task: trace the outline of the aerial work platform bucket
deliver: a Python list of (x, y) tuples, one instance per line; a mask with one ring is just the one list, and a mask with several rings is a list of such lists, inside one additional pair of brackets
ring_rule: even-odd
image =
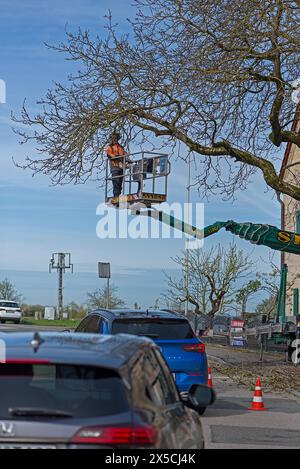
[[(111, 175), (111, 159), (107, 159), (106, 164), (105, 193), (105, 203), (110, 206), (118, 207), (124, 205), (130, 206), (134, 204), (141, 204), (149, 208), (154, 204), (159, 204), (167, 201), (167, 182), (171, 167), (168, 154), (149, 152), (139, 152), (123, 156), (119, 156), (112, 159), (118, 163), (120, 175)], [(122, 179), (122, 193), (118, 196), (114, 196), (112, 192), (113, 180)]]

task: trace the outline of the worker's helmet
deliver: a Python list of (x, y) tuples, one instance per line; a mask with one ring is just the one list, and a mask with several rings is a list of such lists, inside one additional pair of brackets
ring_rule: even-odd
[(115, 138), (119, 141), (121, 139), (121, 135), (117, 132), (113, 132), (110, 136), (110, 140), (113, 140), (111, 139)]

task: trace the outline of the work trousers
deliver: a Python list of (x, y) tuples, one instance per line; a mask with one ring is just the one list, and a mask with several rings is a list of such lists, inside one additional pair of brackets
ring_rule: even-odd
[(124, 178), (123, 169), (121, 168), (116, 168), (112, 167), (111, 170), (112, 181), (113, 187), (113, 196), (116, 197), (120, 196), (122, 192), (123, 178)]

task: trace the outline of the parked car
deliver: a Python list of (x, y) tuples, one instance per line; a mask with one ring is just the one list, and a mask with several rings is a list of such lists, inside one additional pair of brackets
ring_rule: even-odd
[(156, 344), (160, 347), (165, 358), (174, 376), (179, 390), (183, 395), (187, 393), (193, 384), (207, 384), (208, 374), (208, 369), (207, 358), (205, 350), (205, 345), (195, 334), (192, 329), (188, 320), (181, 315), (173, 312), (159, 311), (150, 310), (146, 311), (122, 310), (112, 310), (100, 309), (91, 312), (83, 319), (75, 330), (77, 332), (109, 334), (126, 333), (141, 336), (146, 336), (154, 340)]
[(5, 323), (7, 321), (12, 321), (16, 324), (19, 324), (22, 316), (22, 313), (19, 305), (17, 302), (5, 300), (0, 300), (0, 321), (1, 323)]
[(13, 333), (0, 335), (6, 344), (6, 362), (0, 364), (0, 449), (51, 448), (134, 448), (195, 449), (204, 447), (204, 442), (198, 408), (213, 402), (215, 393), (206, 386), (193, 386), (185, 403), (181, 399), (171, 373), (157, 345), (147, 338), (124, 335), (99, 335), (49, 332), (45, 333)]

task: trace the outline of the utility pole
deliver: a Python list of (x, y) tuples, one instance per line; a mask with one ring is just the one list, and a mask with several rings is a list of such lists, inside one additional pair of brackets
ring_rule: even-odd
[(53, 253), (49, 265), (49, 270), (50, 274), (55, 269), (58, 273), (58, 297), (57, 314), (59, 319), (63, 319), (63, 275), (65, 274), (66, 270), (70, 269), (73, 274), (73, 265), (71, 262), (71, 253)]
[[(185, 316), (189, 315), (188, 314), (189, 304), (189, 249), (188, 244), (189, 240), (185, 238), (185, 288), (186, 292), (185, 311)], [(188, 171), (187, 194), (187, 204), (188, 208), (187, 219), (187, 224), (190, 224), (190, 201), (191, 179), (191, 155), (189, 152), (188, 161)]]

